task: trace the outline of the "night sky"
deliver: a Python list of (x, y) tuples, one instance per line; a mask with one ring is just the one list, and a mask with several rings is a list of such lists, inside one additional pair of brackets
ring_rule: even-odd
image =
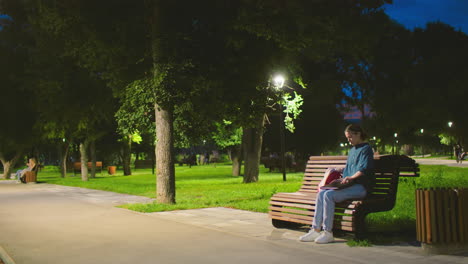
[[(424, 28), (427, 22), (441, 21), (452, 26), (457, 30), (459, 29), (468, 34), (468, 0), (393, 0), (393, 4), (384, 6), (388, 15), (399, 23), (402, 24), (409, 29), (413, 29), (416, 27), (420, 27)], [(0, 14), (0, 19), (5, 17)]]
[(417, 27), (425, 28), (426, 23), (429, 22), (439, 21), (451, 25), (457, 30), (459, 29), (468, 34), (468, 0), (393, 0), (393, 5), (386, 5), (386, 12), (390, 17), (411, 30)]

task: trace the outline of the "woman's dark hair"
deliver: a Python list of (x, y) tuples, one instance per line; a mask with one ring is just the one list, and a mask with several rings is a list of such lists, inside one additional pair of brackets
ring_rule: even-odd
[(345, 132), (360, 133), (361, 139), (363, 140), (367, 139), (367, 135), (364, 131), (360, 125), (356, 124), (351, 124), (346, 127)]

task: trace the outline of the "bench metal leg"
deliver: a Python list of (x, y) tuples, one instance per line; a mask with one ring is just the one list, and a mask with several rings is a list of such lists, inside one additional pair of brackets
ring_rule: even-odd
[(357, 240), (361, 240), (365, 238), (367, 229), (366, 226), (365, 219), (368, 213), (367, 212), (363, 212), (356, 215), (355, 216), (354, 223), (355, 221), (355, 237)]

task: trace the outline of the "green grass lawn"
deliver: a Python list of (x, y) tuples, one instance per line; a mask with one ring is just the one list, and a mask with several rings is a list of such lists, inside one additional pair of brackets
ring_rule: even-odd
[[(267, 212), (269, 199), (275, 192), (293, 192), (298, 190), (301, 184), (303, 173), (287, 173), (287, 182), (283, 182), (281, 173), (270, 173), (262, 165), (258, 183), (242, 184), (242, 177), (231, 177), (231, 165), (217, 165), (216, 167), (210, 166), (176, 167), (176, 205), (146, 204), (136, 204), (123, 206), (126, 208), (142, 212), (148, 212), (213, 207), (227, 207), (258, 212)], [(440, 187), (463, 187), (468, 188), (468, 168), (464, 168), (430, 165), (421, 165), (421, 176), (417, 178), (401, 178), (398, 190), (397, 200), (395, 208), (390, 211), (370, 214), (367, 218), (369, 230), (379, 232), (415, 232), (416, 217), (415, 212), (415, 190), (419, 188)], [(47, 167), (38, 175), (38, 181), (47, 183), (96, 189), (143, 196), (155, 198), (156, 180), (150, 169), (133, 170), (133, 176), (123, 176), (120, 170), (117, 175), (111, 176), (104, 172), (102, 176), (98, 174), (97, 178), (91, 179), (87, 182), (83, 182), (79, 176), (63, 178), (59, 177), (58, 169), (54, 167)]]
[[(460, 188), (468, 188), (468, 168), (452, 167), (441, 165), (420, 165), (420, 177), (416, 178), (401, 178), (399, 183), (396, 203), (394, 209), (390, 211), (370, 214), (366, 219), (370, 231), (374, 231), (378, 233), (394, 233), (397, 235), (415, 236), (416, 228), (415, 190), (419, 188)], [(386, 240), (381, 236), (379, 240)]]
[[(258, 183), (242, 184), (242, 177), (231, 176), (231, 165), (217, 165), (216, 167), (212, 166), (194, 166), (190, 168), (186, 166), (176, 166), (176, 205), (151, 204), (129, 205), (124, 207), (134, 210), (145, 212), (214, 207), (228, 207), (259, 212), (268, 212), (268, 200), (275, 192), (295, 192), (299, 187), (304, 173), (287, 173), (287, 182), (282, 182), (282, 173), (270, 173), (262, 165)], [(103, 172), (102, 177), (99, 173), (96, 178), (83, 182), (79, 176), (61, 178), (56, 167), (49, 167), (38, 174), (38, 181), (55, 184), (111, 191), (155, 198), (156, 194), (156, 180), (150, 169), (132, 170), (132, 176), (123, 176), (120, 170), (116, 175), (110, 176)]]

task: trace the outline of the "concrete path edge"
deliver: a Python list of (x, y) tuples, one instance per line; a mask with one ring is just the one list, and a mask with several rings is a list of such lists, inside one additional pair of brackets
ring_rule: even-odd
[(2, 260), (4, 264), (15, 264), (15, 262), (13, 260), (3, 248), (3, 247), (0, 246), (0, 260)]

